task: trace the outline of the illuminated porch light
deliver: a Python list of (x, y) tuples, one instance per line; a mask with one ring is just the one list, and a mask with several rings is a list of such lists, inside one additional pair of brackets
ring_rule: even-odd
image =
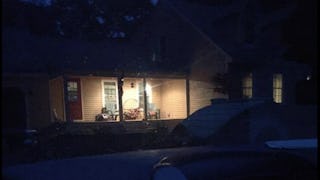
[(306, 78), (306, 80), (310, 80), (311, 78), (311, 76), (309, 74)]

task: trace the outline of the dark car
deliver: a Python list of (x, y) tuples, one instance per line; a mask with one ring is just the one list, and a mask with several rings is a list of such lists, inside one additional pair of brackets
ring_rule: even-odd
[(256, 98), (257, 99), (243, 100), (229, 100), (223, 99), (213, 100), (211, 105), (202, 108), (192, 114), (174, 128), (168, 140), (177, 145), (189, 145), (212, 144), (219, 145), (252, 144), (263, 143), (268, 140), (287, 139), (312, 138), (317, 136), (317, 112), (317, 106), (307, 106), (283, 104), (278, 104), (273, 102), (268, 99)]
[[(204, 146), (185, 147), (165, 149), (145, 150), (87, 157), (47, 161), (30, 164), (14, 166), (3, 169), (3, 179), (30, 179), (34, 180), (41, 179), (111, 179), (129, 179), (133, 180), (154, 179), (156, 180), (163, 179), (230, 179), (234, 180), (247, 179), (317, 179), (317, 164), (309, 159), (303, 153), (297, 154), (289, 151), (294, 150), (302, 151), (309, 150), (308, 154), (314, 154), (317, 150), (317, 139), (311, 140), (296, 140), (290, 143), (278, 142), (278, 143), (272, 142), (263, 146), (239, 146), (235, 147), (229, 146), (224, 147)], [(292, 143), (297, 145), (292, 147)], [(284, 145), (282, 147), (279, 143)]]
[[(231, 147), (217, 148), (213, 150), (198, 152), (189, 152), (185, 154), (182, 153), (174, 156), (169, 156), (164, 158), (155, 166), (156, 170), (152, 177), (155, 179), (226, 179), (232, 180), (257, 179), (317, 179), (317, 168), (316, 158), (306, 158), (306, 154), (311, 154), (315, 155), (317, 150), (316, 145), (318, 141), (314, 139), (310, 140), (307, 140), (275, 141), (266, 143), (267, 148), (252, 147)], [(300, 153), (299, 155), (288, 152), (289, 149)], [(281, 148), (288, 148), (286, 152)], [(309, 153), (301, 153), (307, 150)]]

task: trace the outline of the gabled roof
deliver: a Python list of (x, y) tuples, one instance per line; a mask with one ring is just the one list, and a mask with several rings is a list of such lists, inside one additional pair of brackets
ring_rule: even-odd
[[(88, 42), (77, 40), (57, 39), (49, 37), (42, 37), (31, 34), (29, 32), (12, 29), (4, 29), (3, 34), (3, 52), (2, 56), (3, 60), (3, 71), (20, 71), (43, 72), (54, 71), (83, 70), (102, 70), (113, 70), (121, 67), (122, 69), (129, 68), (139, 69), (144, 62), (142, 57), (145, 57), (143, 47), (136, 46), (132, 43), (126, 42)], [(131, 67), (134, 65), (138, 67)]]
[[(218, 3), (210, 5), (198, 3), (196, 1), (176, 0), (171, 2), (173, 6), (216, 43), (236, 61), (255, 61), (258, 57), (260, 61), (263, 59), (281, 58), (287, 47), (281, 40), (280, 33), (281, 29), (279, 23), (283, 22), (294, 10), (297, 7), (295, 3), (289, 2), (283, 6), (270, 12), (266, 12), (263, 8), (265, 8), (263, 4), (259, 1), (237, 0), (228, 1), (228, 3)], [(248, 43), (245, 41), (246, 31), (252, 34), (257, 39), (253, 42)]]
[[(73, 39), (65, 39), (32, 34), (26, 30), (7, 27), (4, 27), (2, 33), (2, 41), (3, 51), (2, 55), (3, 63), (3, 72), (46, 72), (50, 73), (65, 72), (104, 72), (108, 71), (123, 72), (188, 72), (192, 63), (195, 59), (196, 51), (209, 51), (219, 48), (213, 44), (211, 40), (204, 37), (193, 27), (176, 13), (165, 3), (159, 2), (150, 16), (146, 21), (142, 23), (137, 32), (129, 39), (109, 39), (101, 41), (92, 42)], [(166, 36), (171, 46), (168, 49), (168, 57), (163, 60), (154, 59), (159, 45), (159, 37)]]

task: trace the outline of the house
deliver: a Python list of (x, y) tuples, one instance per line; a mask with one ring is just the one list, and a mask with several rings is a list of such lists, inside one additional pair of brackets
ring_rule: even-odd
[(232, 61), (229, 65), (228, 73), (219, 77), (226, 81), (225, 86), (227, 90), (229, 99), (268, 98), (277, 103), (293, 104), (297, 103), (297, 99), (302, 91), (297, 86), (301, 81), (310, 79), (312, 73), (311, 69), (307, 64), (299, 63), (285, 57), (285, 54), (289, 47), (288, 43), (283, 41), (283, 25), (287, 20), (296, 10), (299, 5), (297, 2), (289, 1), (249, 1), (245, 0), (223, 1), (190, 1), (178, 0), (171, 3), (173, 7), (215, 42), (227, 53), (232, 57)]
[(3, 73), (2, 76), (2, 127), (11, 129), (18, 128), (22, 129), (26, 127), (40, 127), (47, 126), (51, 122), (50, 120), (49, 99), (43, 97), (49, 97), (49, 76), (45, 74), (39, 73)]
[[(3, 89), (14, 88), (20, 92), (21, 98), (18, 104), (24, 103), (25, 117), (21, 117), (21, 123), (27, 128), (43, 128), (56, 121), (68, 122), (72, 124), (91, 123), (100, 126), (97, 120), (114, 123), (121, 122), (143, 122), (162, 121), (166, 122), (183, 119), (196, 110), (210, 104), (210, 99), (217, 98), (226, 98), (227, 94), (214, 90), (219, 86), (211, 80), (218, 74), (223, 74), (227, 72), (228, 64), (231, 60), (230, 56), (223, 51), (209, 38), (174, 10), (166, 1), (157, 4), (150, 16), (129, 39), (110, 39), (103, 41), (92, 42), (74, 39), (67, 39), (45, 36), (40, 36), (30, 33), (26, 30), (4, 26), (2, 33), (3, 57)], [(103, 112), (108, 115), (100, 119), (98, 115)], [(8, 114), (3, 121), (11, 121)], [(12, 109), (17, 108), (13, 105)]]

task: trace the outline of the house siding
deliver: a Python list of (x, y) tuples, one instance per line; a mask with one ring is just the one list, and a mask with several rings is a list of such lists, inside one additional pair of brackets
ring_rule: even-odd
[(83, 120), (88, 121), (94, 121), (97, 114), (101, 113), (102, 103), (102, 82), (103, 78), (97, 77), (82, 77), (81, 80), (82, 96), (83, 116)]
[(161, 106), (162, 108), (160, 113), (163, 120), (164, 119), (168, 118), (173, 119), (181, 119), (186, 118), (187, 113), (186, 110), (186, 93), (185, 88), (186, 90), (186, 85), (185, 81), (179, 80), (168, 80), (167, 79), (161, 88), (162, 93), (161, 100), (162, 104)]
[(50, 100), (52, 115), (51, 117), (53, 122), (54, 118), (54, 116), (53, 111), (55, 110), (57, 114), (57, 118), (60, 120), (66, 121), (65, 120), (65, 115), (64, 98), (63, 77), (59, 77), (49, 81), (49, 88)]
[[(157, 80), (153, 79), (154, 80), (147, 80), (147, 82), (152, 88), (152, 102), (158, 110), (160, 108), (160, 119), (182, 119), (186, 118), (187, 114), (186, 89), (186, 84), (185, 80), (177, 79), (167, 79), (165, 80), (161, 79)], [(98, 77), (81, 77), (82, 94), (83, 114), (83, 121), (95, 121), (95, 116), (101, 112), (102, 104), (102, 80), (111, 80), (110, 78)], [(211, 83), (207, 83), (202, 81), (198, 81), (190, 80), (190, 113), (192, 113), (199, 109), (208, 105), (210, 105), (210, 100), (219, 97), (223, 97), (218, 93), (214, 92), (214, 85)], [(138, 86), (136, 86), (132, 89), (126, 78), (123, 88), (124, 93), (123, 98), (123, 109), (137, 108), (139, 99), (137, 91)], [(128, 104), (124, 103), (130, 98), (135, 97), (137, 100), (137, 104)]]
[[(49, 101), (49, 91), (48, 76), (40, 74), (41, 75), (33, 74), (34, 75), (28, 74), (21, 75), (3, 75), (2, 84), (2, 88), (11, 87), (16, 87), (22, 90), (25, 96), (26, 112), (27, 115), (26, 120), (27, 128), (37, 129), (48, 126), (51, 122), (50, 114)], [(14, 118), (19, 118), (18, 115)]]
[(249, 69), (239, 68), (245, 66), (238, 63), (230, 64), (228, 84), (228, 91), (230, 99), (242, 99), (242, 86), (241, 82), (243, 77), (248, 73), (252, 73), (253, 82), (252, 83), (253, 98), (264, 98), (272, 100), (273, 98), (273, 78), (274, 74), (280, 74), (283, 76), (282, 83), (282, 103), (288, 104), (292, 104), (296, 103), (296, 84), (300, 81), (304, 79), (310, 72), (309, 68), (305, 65), (292, 62), (286, 62), (280, 59), (278, 63), (266, 63), (262, 62), (258, 65), (256, 65)]
[(190, 114), (203, 107), (210, 105), (210, 99), (214, 98), (213, 86), (212, 84), (201, 81), (198, 81), (190, 80), (190, 103)]
[(156, 109), (160, 109), (158, 108), (162, 107), (161, 100), (161, 87), (162, 81), (160, 80), (153, 80), (151, 81), (147, 81), (147, 83), (149, 83), (152, 88), (152, 102), (155, 106)]
[[(150, 84), (152, 88), (152, 102), (157, 108), (161, 107), (159, 112), (161, 113), (160, 117), (164, 119), (181, 119), (186, 118), (186, 86), (185, 80), (177, 80), (153, 81)], [(95, 121), (95, 116), (101, 112), (102, 104), (102, 81), (105, 80), (115, 80), (115, 79), (100, 77), (81, 77), (82, 102), (83, 118), (82, 120), (87, 121)], [(129, 96), (130, 98), (135, 97), (139, 100), (137, 92), (138, 85), (132, 89), (129, 83), (124, 83), (123, 90), (124, 91), (123, 100), (125, 103)], [(136, 108), (139, 104), (134, 105), (124, 103), (124, 108)], [(162, 82), (161, 86), (157, 86), (157, 85)]]

